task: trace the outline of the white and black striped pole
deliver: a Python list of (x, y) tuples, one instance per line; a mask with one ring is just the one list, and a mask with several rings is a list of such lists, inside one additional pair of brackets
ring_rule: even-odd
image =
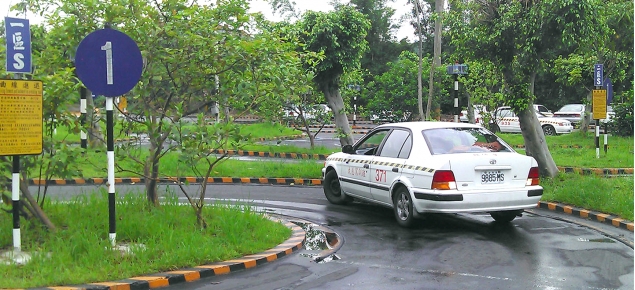
[(106, 97), (106, 110), (107, 132), (107, 152), (108, 166), (107, 170), (108, 174), (108, 194), (109, 216), (109, 239), (113, 247), (116, 243), (116, 230), (115, 191), (115, 175), (114, 168), (115, 164), (114, 153), (114, 133), (113, 124), (114, 122), (113, 117), (114, 97)]
[(447, 73), (453, 75), (454, 75), (454, 122), (457, 123), (459, 122), (459, 114), (460, 114), (458, 94), (459, 86), (458, 75), (468, 75), (468, 66), (465, 64), (459, 64), (457, 60), (454, 65), (447, 66)]
[(87, 135), (85, 127), (86, 117), (86, 105), (87, 107), (86, 98), (87, 90), (83, 85), (80, 89), (80, 121), (81, 129), (80, 133), (81, 143), (81, 148), (86, 149), (87, 147)]
[(21, 251), (21, 241), (20, 222), (20, 218), (19, 214), (20, 210), (20, 191), (19, 187), (20, 181), (20, 160), (19, 155), (13, 155), (12, 178), (12, 203), (13, 225), (13, 243), (14, 251), (19, 252)]
[(460, 114), (459, 107), (458, 93), (459, 85), (458, 78), (458, 74), (455, 74), (454, 77), (454, 109), (455, 113), (454, 118), (454, 122), (458, 123), (459, 121), (459, 112)]

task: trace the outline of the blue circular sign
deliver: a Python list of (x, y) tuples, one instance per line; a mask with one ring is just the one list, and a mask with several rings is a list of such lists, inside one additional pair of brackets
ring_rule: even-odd
[(96, 95), (102, 95), (108, 97), (113, 97), (120, 96), (130, 91), (138, 82), (141, 76), (143, 65), (141, 53), (136, 43), (128, 35), (113, 29), (108, 28), (95, 31), (85, 37), (78, 46), (75, 58), (75, 63), (77, 76), (89, 90)]

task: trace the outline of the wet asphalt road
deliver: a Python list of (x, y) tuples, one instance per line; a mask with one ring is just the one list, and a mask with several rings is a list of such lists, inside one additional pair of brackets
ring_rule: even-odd
[[(634, 272), (633, 233), (628, 231), (539, 209), (528, 211), (508, 225), (495, 223), (488, 214), (430, 215), (413, 229), (403, 229), (398, 226), (390, 209), (358, 202), (348, 206), (330, 205), (319, 187), (221, 184), (215, 184), (209, 187), (207, 195), (211, 201), (217, 199), (248, 203), (270, 213), (282, 215), (291, 220), (300, 219), (330, 228), (344, 238), (344, 245), (329, 262), (315, 263), (311, 257), (316, 253), (315, 249), (304, 249), (278, 260), (250, 269), (171, 286), (167, 289), (217, 290), (223, 289), (546, 289), (634, 289)], [(50, 189), (50, 194), (68, 197), (84, 192), (94, 192), (95, 186), (58, 186)], [(317, 144), (337, 150), (340, 140), (327, 133), (318, 135)], [(117, 193), (139, 192), (144, 189), (138, 185), (117, 185)], [(274, 143), (308, 147), (308, 140), (288, 140)]]
[[(316, 251), (304, 249), (278, 260), (250, 269), (172, 286), (169, 289), (376, 289), (633, 289), (633, 232), (575, 218), (569, 218), (575, 222), (566, 221), (562, 215), (540, 209), (532, 210), (509, 224), (495, 224), (488, 214), (431, 215), (412, 230), (398, 227), (390, 209), (358, 202), (348, 206), (329, 205), (320, 187), (214, 184), (207, 193), (208, 198), (245, 202), (271, 213), (283, 215), (290, 219), (300, 219), (331, 228), (345, 240), (334, 260), (324, 263), (316, 263), (310, 257)], [(68, 197), (81, 192), (95, 191), (95, 186), (55, 186), (49, 194)], [(142, 190), (139, 185), (117, 185), (117, 192), (121, 194)]]

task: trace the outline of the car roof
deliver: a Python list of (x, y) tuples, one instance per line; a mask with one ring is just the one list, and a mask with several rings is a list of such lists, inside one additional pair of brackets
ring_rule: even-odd
[(434, 121), (420, 121), (416, 122), (407, 122), (393, 123), (383, 124), (376, 127), (377, 128), (381, 128), (398, 127), (407, 128), (413, 130), (421, 130), (443, 128), (480, 128), (480, 125), (466, 123), (444, 122)]

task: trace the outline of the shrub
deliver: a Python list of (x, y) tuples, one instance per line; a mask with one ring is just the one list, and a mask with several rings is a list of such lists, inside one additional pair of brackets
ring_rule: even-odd
[(620, 102), (614, 105), (613, 104), (613, 108), (615, 115), (611, 120), (609, 124), (611, 133), (620, 136), (633, 136), (634, 132), (634, 90), (630, 90), (623, 93), (619, 99)]

